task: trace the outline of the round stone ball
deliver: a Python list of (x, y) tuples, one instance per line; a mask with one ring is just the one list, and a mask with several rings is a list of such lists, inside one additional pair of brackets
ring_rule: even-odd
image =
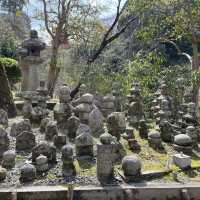
[(139, 176), (141, 173), (141, 169), (142, 165), (140, 159), (136, 156), (132, 155), (130, 156), (125, 156), (122, 161), (122, 168), (124, 172), (124, 175), (127, 176)]
[(105, 145), (108, 145), (112, 143), (113, 139), (112, 135), (108, 133), (105, 133), (101, 135), (100, 138), (100, 142)]
[(74, 152), (73, 151), (73, 146), (69, 144), (68, 144), (64, 146), (63, 145), (61, 152), (62, 150), (62, 160), (72, 159), (73, 157)]
[(1, 164), (3, 165), (1, 166), (7, 169), (10, 169), (14, 167), (15, 165), (15, 161), (16, 155), (15, 151), (9, 150), (5, 152), (4, 151), (2, 162)]
[(191, 137), (187, 136), (189, 135), (183, 134), (179, 134), (180, 135), (176, 135), (174, 138), (174, 144), (181, 146), (190, 146), (192, 143)]
[(48, 163), (48, 158), (46, 156), (42, 155), (41, 155), (37, 157), (36, 160), (36, 164), (38, 165), (42, 165)]
[(161, 139), (161, 135), (159, 131), (154, 130), (150, 132), (149, 131), (148, 138), (151, 139), (156, 140), (157, 139)]
[(28, 164), (26, 164), (22, 166), (20, 170), (21, 174), (20, 176), (20, 180), (22, 183), (25, 182), (30, 182), (34, 181), (34, 180), (36, 177), (36, 169), (34, 165)]

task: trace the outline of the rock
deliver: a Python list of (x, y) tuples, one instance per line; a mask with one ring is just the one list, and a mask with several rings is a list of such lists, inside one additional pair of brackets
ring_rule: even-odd
[(56, 137), (58, 134), (58, 132), (57, 123), (53, 121), (50, 121), (46, 126), (45, 135), (45, 139), (49, 141), (52, 141), (55, 135)]
[(71, 139), (75, 139), (77, 130), (80, 124), (80, 119), (77, 117), (73, 115), (68, 119), (67, 123), (68, 135), (68, 137)]
[(140, 159), (137, 157), (132, 155), (130, 156), (125, 156), (122, 161), (122, 168), (125, 176), (130, 176), (137, 177), (141, 175), (141, 169), (142, 165)]
[(37, 157), (36, 160), (36, 168), (37, 172), (44, 172), (48, 171), (48, 167), (49, 169), (48, 164), (48, 158), (46, 156), (42, 155), (41, 155)]
[(133, 151), (137, 151), (141, 150), (141, 148), (138, 142), (136, 141), (138, 140), (132, 139), (128, 139), (128, 141), (129, 149)]
[(186, 129), (186, 135), (187, 135), (191, 138), (193, 145), (196, 145), (197, 147), (198, 143), (197, 145), (198, 141), (198, 136), (196, 128), (193, 126), (188, 126)]
[(35, 135), (30, 131), (25, 131), (21, 133), (16, 137), (16, 150), (19, 151), (31, 151), (32, 149), (36, 144)]
[(192, 144), (192, 140), (191, 139), (188, 135), (184, 134), (178, 134), (180, 135), (176, 135), (174, 138), (174, 144), (181, 146), (190, 146)]
[(76, 151), (76, 155), (79, 156), (93, 157), (93, 139), (90, 133), (91, 133), (91, 130), (87, 129), (86, 130), (84, 125), (84, 130), (83, 128), (81, 133), (80, 131), (78, 135), (77, 133), (77, 136), (75, 140)]
[(125, 114), (121, 112), (114, 112), (112, 113), (108, 116), (107, 121), (108, 132), (112, 135), (116, 137), (119, 142), (119, 139), (120, 141), (121, 135), (126, 129), (126, 123)]
[(92, 94), (86, 93), (87, 94), (83, 94), (80, 98), (80, 103), (91, 104), (93, 103), (94, 97)]
[(165, 142), (172, 142), (173, 136), (172, 138), (173, 134), (173, 130), (172, 125), (168, 122), (170, 121), (164, 120), (163, 119), (160, 123), (159, 128), (160, 126), (161, 136), (162, 140)]
[(3, 153), (8, 150), (9, 146), (9, 142), (10, 144), (8, 134), (5, 129), (1, 126), (0, 127), (0, 157), (2, 157)]
[(27, 182), (31, 182), (35, 180), (36, 176), (36, 167), (35, 169), (34, 165), (28, 164), (23, 165), (20, 169), (20, 182), (24, 183)]
[(53, 142), (56, 147), (56, 148), (61, 149), (65, 144), (66, 146), (66, 141), (67, 139), (65, 135), (55, 135), (53, 141)]
[(89, 126), (91, 129), (94, 136), (100, 136), (101, 133), (103, 133), (104, 129), (103, 130), (104, 124), (104, 118), (102, 114), (98, 108), (96, 106), (89, 115)]
[(78, 136), (83, 133), (87, 133), (91, 135), (92, 135), (92, 134), (91, 130), (89, 126), (85, 124), (80, 124), (77, 130), (76, 135), (77, 136)]
[(148, 141), (150, 146), (156, 149), (161, 149), (162, 147), (162, 142), (160, 132), (154, 130), (152, 131), (148, 134)]
[(3, 165), (1, 166), (7, 169), (11, 169), (15, 167), (15, 163), (16, 153), (14, 151), (10, 150), (9, 150), (5, 152), (4, 152), (1, 165)]
[(47, 142), (42, 142), (40, 143), (32, 149), (32, 162), (35, 162), (37, 157), (41, 155), (41, 154), (47, 157), (48, 159), (48, 163), (56, 163), (56, 148), (55, 146), (50, 144)]
[(92, 105), (88, 104), (82, 104), (84, 103), (81, 104), (77, 106), (76, 105), (76, 109), (75, 107), (76, 111), (83, 113), (90, 113), (92, 109)]
[(191, 157), (186, 155), (182, 153), (178, 154), (173, 155), (173, 160), (174, 164), (178, 166), (178, 167), (182, 169), (186, 169), (191, 167), (191, 161), (192, 163), (191, 158)]
[(0, 181), (4, 181), (6, 178), (7, 174), (7, 170), (4, 168), (0, 167)]
[(20, 120), (12, 125), (10, 133), (10, 136), (15, 137), (22, 133), (22, 132), (27, 131), (32, 131), (31, 124), (30, 125), (30, 120), (26, 119), (22, 119), (24, 120)]
[(113, 138), (112, 135), (108, 133), (105, 133), (101, 135), (100, 138), (100, 142), (105, 145), (108, 145), (112, 143), (113, 142)]

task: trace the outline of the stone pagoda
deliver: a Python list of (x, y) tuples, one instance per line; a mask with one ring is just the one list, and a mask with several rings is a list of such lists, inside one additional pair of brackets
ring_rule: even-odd
[(30, 35), (30, 39), (28, 39), (22, 42), (21, 47), (18, 51), (20, 64), (21, 67), (22, 79), (21, 91), (23, 92), (30, 91), (36, 91), (36, 90), (39, 86), (38, 63), (39, 64), (43, 62), (43, 61), (40, 56), (40, 52), (45, 49), (46, 44), (39, 39), (37, 31), (33, 30), (31, 30)]

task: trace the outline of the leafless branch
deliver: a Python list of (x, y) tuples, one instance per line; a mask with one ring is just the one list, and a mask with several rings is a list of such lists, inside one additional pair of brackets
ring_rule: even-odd
[[(108, 30), (106, 34), (105, 34), (103, 39), (100, 45), (100, 46), (94, 55), (91, 55), (93, 56), (89, 58), (88, 63), (89, 64), (93, 63), (98, 57), (102, 52), (110, 43), (116, 39), (123, 33), (124, 33), (131, 23), (135, 21), (135, 20), (139, 18), (137, 17), (138, 16), (134, 17), (129, 20), (128, 21), (118, 32), (113, 35), (109, 37), (109, 33), (108, 32), (110, 32), (110, 29)], [(113, 24), (111, 27), (113, 30), (112, 26), (113, 26)], [(114, 24), (116, 22), (112, 23)]]
[(46, 0), (42, 0), (43, 2), (44, 15), (45, 19), (45, 25), (47, 32), (52, 36), (50, 37), (54, 38), (54, 34), (52, 32), (49, 27), (48, 20), (49, 22), (48, 17), (47, 11), (48, 13), (47, 9), (47, 5)]

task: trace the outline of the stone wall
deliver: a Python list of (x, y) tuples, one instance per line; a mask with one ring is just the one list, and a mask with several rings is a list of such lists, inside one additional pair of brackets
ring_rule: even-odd
[(46, 187), (34, 187), (15, 189), (10, 189), (0, 190), (0, 199), (3, 200), (200, 200), (200, 189), (198, 184), (183, 185), (179, 184), (159, 185), (154, 185), (146, 186), (142, 184), (140, 185), (137, 184), (137, 186), (107, 187), (102, 188), (100, 187), (86, 187), (76, 188), (73, 194), (73, 198), (70, 198), (68, 192), (67, 187), (58, 186)]

